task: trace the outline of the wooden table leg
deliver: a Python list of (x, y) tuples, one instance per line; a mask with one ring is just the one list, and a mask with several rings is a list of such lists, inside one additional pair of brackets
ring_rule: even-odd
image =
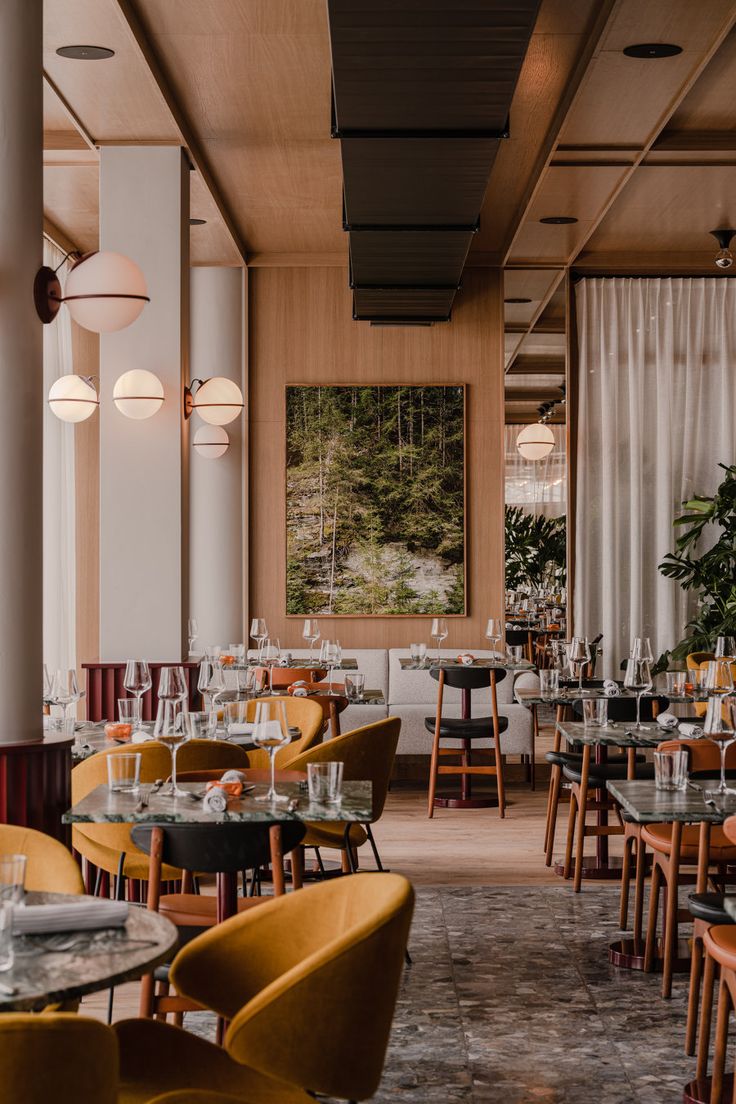
[(217, 924), (237, 914), (238, 909), (237, 900), (237, 875), (232, 872), (224, 873), (217, 873)]
[(700, 894), (706, 892), (708, 883), (709, 851), (711, 830), (711, 823), (704, 820), (700, 822), (699, 831), (699, 839), (698, 862), (696, 885), (696, 893)]
[(284, 874), (282, 833), (280, 824), (274, 824), (269, 827), (269, 832), (274, 896), (284, 895), (285, 891), (285, 883)]
[(664, 934), (664, 958), (662, 995), (666, 1000), (671, 997), (672, 974), (676, 947), (676, 935), (678, 924), (677, 910), (678, 906), (679, 862), (683, 826), (681, 822), (673, 822), (672, 829), (670, 859), (670, 868), (667, 889), (666, 912), (666, 922)]
[(303, 888), (304, 870), (304, 851), (300, 844), (290, 853), (291, 863), (292, 887), (295, 890)]

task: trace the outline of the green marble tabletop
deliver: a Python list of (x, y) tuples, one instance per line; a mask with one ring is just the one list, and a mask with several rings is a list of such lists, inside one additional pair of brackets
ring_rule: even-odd
[(428, 656), (424, 663), (417, 662), (408, 657), (399, 657), (400, 669), (407, 671), (430, 670), (434, 668), (462, 668), (501, 669), (514, 672), (536, 671), (535, 666), (526, 660), (516, 662), (510, 659), (500, 657), (496, 659), (485, 657), (475, 658), (472, 664), (463, 664), (456, 659), (443, 657), (439, 661), (435, 658)]
[[(715, 776), (713, 781), (701, 780), (697, 785), (689, 784), (685, 790), (673, 792), (656, 790), (654, 780), (608, 780), (607, 785), (608, 790), (630, 818), (639, 823), (676, 822), (690, 823), (704, 821), (719, 824), (736, 813), (736, 796), (727, 796), (723, 799), (709, 793), (719, 784)], [(706, 790), (714, 804), (706, 804)]]
[(557, 728), (570, 743), (575, 742), (583, 744), (619, 747), (655, 747), (664, 740), (681, 737), (677, 729), (668, 730), (653, 722), (644, 723), (640, 729), (636, 729), (633, 723), (616, 722), (610, 723), (603, 727), (587, 726), (582, 722), (563, 722), (557, 722)]
[[(602, 687), (584, 688), (581, 693), (575, 685), (567, 685), (560, 688), (559, 693), (554, 697), (542, 697), (538, 689), (534, 688), (520, 688), (515, 690), (516, 697), (520, 704), (529, 706), (534, 705), (568, 705), (581, 700), (596, 700), (609, 697)], [(690, 704), (701, 699), (695, 698), (691, 695), (679, 695), (669, 694), (664, 690), (655, 689), (648, 693), (641, 695), (642, 699), (656, 697), (666, 697), (671, 704)], [(624, 698), (635, 701), (636, 695), (623, 689), (619, 694), (613, 696), (612, 700)]]
[[(176, 823), (183, 824), (238, 823), (271, 824), (291, 821), (308, 822), (369, 822), (372, 818), (372, 784), (368, 781), (353, 781), (343, 783), (343, 796), (341, 805), (313, 804), (299, 783), (277, 782), (276, 791), (290, 800), (278, 804), (254, 800), (268, 789), (265, 785), (256, 785), (251, 793), (230, 802), (226, 811), (220, 814), (203, 811), (201, 799), (155, 793), (146, 808), (141, 808), (140, 800), (151, 788), (151, 784), (142, 784), (136, 793), (112, 793), (107, 785), (99, 785), (62, 816), (63, 823), (138, 823), (157, 824)], [(180, 788), (197, 795), (205, 793), (201, 783), (180, 783)]]
[[(275, 663), (274, 668), (293, 669), (328, 669), (331, 665), (316, 658), (312, 660), (296, 657), (292, 657), (288, 663)], [(256, 658), (249, 658), (247, 662), (227, 664), (223, 669), (225, 672), (235, 670), (245, 670), (251, 667), (268, 665), (261, 662)], [(340, 663), (334, 665), (334, 670), (344, 670), (349, 671), (358, 669), (358, 663), (356, 658), (348, 657), (343, 657)]]

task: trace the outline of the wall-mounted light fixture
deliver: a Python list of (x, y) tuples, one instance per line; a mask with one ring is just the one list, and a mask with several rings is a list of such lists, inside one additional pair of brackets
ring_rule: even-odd
[(229, 437), (226, 430), (222, 426), (216, 425), (202, 425), (196, 432), (193, 438), (193, 446), (197, 454), (205, 459), (211, 460), (219, 458), (224, 455), (229, 446)]
[(48, 399), (50, 409), (60, 420), (71, 423), (76, 423), (85, 420), (91, 416), (99, 406), (99, 396), (92, 377), (70, 374), (58, 378), (50, 388)]
[(227, 377), (213, 377), (204, 381), (196, 379), (184, 390), (184, 416), (188, 419), (195, 410), (204, 421), (211, 425), (221, 426), (229, 423), (239, 416), (244, 407), (243, 395), (237, 384)]
[(119, 412), (132, 419), (143, 420), (151, 417), (157, 413), (164, 401), (164, 391), (162, 383), (154, 373), (141, 369), (133, 369), (120, 376), (114, 385), (113, 394), (113, 401)]
[(711, 235), (715, 237), (719, 245), (719, 249), (714, 258), (716, 266), (723, 269), (730, 268), (733, 264), (734, 258), (730, 248), (730, 244), (732, 239), (736, 233), (736, 230), (728, 228), (722, 228), (710, 232)]
[(38, 315), (43, 323), (52, 323), (62, 304), (66, 303), (72, 318), (82, 327), (96, 333), (110, 333), (125, 328), (137, 319), (149, 299), (144, 276), (137, 264), (122, 254), (107, 251), (68, 256), (74, 260), (74, 266), (68, 276), (63, 296), (57, 271), (43, 265), (37, 274), (34, 284), (34, 299)]

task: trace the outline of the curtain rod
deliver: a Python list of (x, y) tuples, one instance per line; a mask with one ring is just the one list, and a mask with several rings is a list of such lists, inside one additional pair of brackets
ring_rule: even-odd
[(736, 270), (732, 273), (722, 272), (714, 272), (707, 275), (701, 272), (697, 273), (670, 272), (648, 273), (628, 273), (624, 272), (618, 273), (591, 271), (577, 271), (573, 268), (570, 272), (572, 282), (576, 283), (588, 278), (623, 279), (649, 279), (672, 278), (697, 279), (729, 279), (736, 278)]

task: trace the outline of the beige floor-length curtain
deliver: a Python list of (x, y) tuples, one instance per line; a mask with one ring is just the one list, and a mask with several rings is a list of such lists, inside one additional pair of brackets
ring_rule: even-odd
[(584, 279), (575, 286), (579, 353), (574, 631), (591, 636), (603, 632), (605, 674), (613, 676), (628, 653), (633, 635), (649, 635), (656, 655), (678, 643), (693, 607), (691, 597), (657, 571), (658, 564), (674, 546), (672, 520), (681, 512), (680, 503), (694, 492), (712, 493), (720, 481), (719, 462), (732, 463), (736, 457), (736, 281), (723, 278)]
[(567, 467), (566, 462), (566, 431), (564, 425), (555, 424), (548, 427), (554, 432), (555, 442), (552, 452), (540, 461), (528, 461), (518, 451), (516, 440), (524, 426), (507, 424), (505, 428), (505, 505), (520, 507), (528, 513), (554, 517), (564, 516), (566, 512)]
[[(43, 626), (44, 660), (50, 669), (75, 667), (76, 663), (75, 652), (75, 481), (74, 426), (57, 419), (45, 401), (43, 428)], [(55, 379), (73, 372), (72, 355), (71, 323), (67, 309), (63, 306), (54, 321), (44, 327), (43, 366), (45, 398)], [(44, 238), (44, 264), (54, 269), (63, 262), (64, 254), (54, 245)], [(67, 266), (63, 265), (59, 273), (63, 285)]]

